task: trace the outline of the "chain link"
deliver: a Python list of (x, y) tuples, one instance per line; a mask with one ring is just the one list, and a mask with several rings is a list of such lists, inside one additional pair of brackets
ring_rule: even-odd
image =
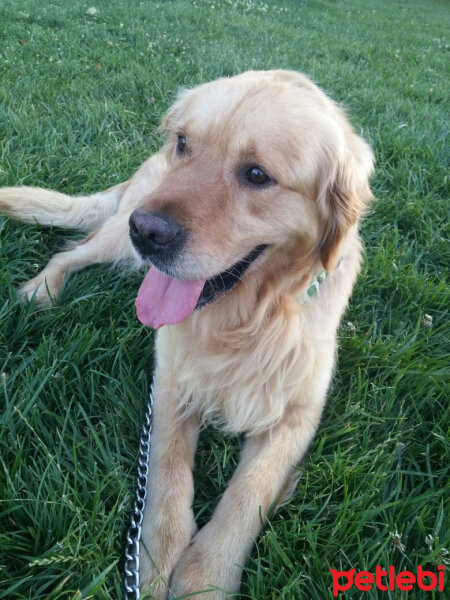
[(152, 384), (150, 389), (149, 398), (146, 410), (142, 432), (140, 440), (136, 494), (130, 525), (126, 536), (124, 576), (125, 600), (138, 600), (140, 596), (139, 565), (139, 550), (141, 535), (141, 530), (146, 502), (148, 473), (153, 412), (153, 402), (154, 392)]

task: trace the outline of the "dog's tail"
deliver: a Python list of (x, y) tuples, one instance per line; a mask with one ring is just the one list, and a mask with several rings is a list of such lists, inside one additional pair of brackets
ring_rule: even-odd
[(26, 187), (12, 187), (0, 188), (0, 212), (25, 223), (32, 224), (52, 225), (64, 228), (77, 229), (88, 232), (100, 226), (105, 220), (116, 212), (121, 198), (128, 184), (126, 182), (90, 196), (71, 197), (61, 193), (40, 188)]

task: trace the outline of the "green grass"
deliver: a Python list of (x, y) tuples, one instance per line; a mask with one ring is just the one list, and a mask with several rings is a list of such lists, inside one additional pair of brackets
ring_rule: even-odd
[[(330, 568), (374, 570), (377, 564), (415, 571), (418, 564), (434, 570), (450, 548), (449, 503), (448, 311), (450, 296), (446, 280), (449, 257), (445, 101), (449, 14), (447, 3), (436, 0), (320, 0), (261, 2), (242, 0), (133, 2), (122, 0), (65, 1), (5, 0), (0, 5), (0, 185), (37, 185), (74, 193), (97, 191), (127, 178), (160, 143), (154, 129), (179, 88), (251, 68), (289, 68), (304, 71), (347, 108), (354, 124), (373, 145), (378, 163), (372, 187), (378, 199), (362, 228), (368, 256), (340, 331), (341, 347), (338, 368), (323, 423), (302, 467), (300, 483), (291, 502), (280, 510), (258, 540), (244, 576), (241, 599), (331, 599)], [(117, 599), (121, 597), (124, 535), (133, 498), (137, 444), (152, 364), (152, 336), (135, 318), (133, 303), (141, 277), (94, 267), (69, 281), (59, 304), (48, 311), (19, 303), (15, 286), (34, 275), (67, 236), (60, 231), (19, 225), (0, 217), (0, 599)], [(197, 486), (195, 509), (200, 522), (206, 521), (238, 460), (239, 442), (208, 430), (202, 437), (196, 468)], [(445, 597), (416, 591), (414, 599)], [(406, 594), (386, 592), (383, 598), (406, 598)], [(100, 10), (95, 17), (85, 13), (92, 4)], [(424, 323), (426, 313), (433, 318), (432, 328)], [(360, 596), (368, 599), (380, 597), (373, 591)]]

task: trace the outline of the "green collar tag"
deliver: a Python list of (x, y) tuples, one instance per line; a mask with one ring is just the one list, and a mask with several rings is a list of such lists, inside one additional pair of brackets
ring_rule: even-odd
[[(302, 305), (309, 300), (316, 296), (319, 290), (320, 286), (330, 275), (329, 271), (323, 270), (315, 274), (311, 281), (309, 285), (303, 293), (298, 299), (298, 304)], [(341, 257), (337, 263), (335, 269), (336, 271), (340, 266), (344, 257)]]
[(310, 283), (308, 287), (299, 299), (299, 304), (303, 304), (306, 301), (314, 297), (317, 293), (319, 289), (321, 283), (327, 279), (330, 274), (326, 271), (322, 271), (317, 273)]

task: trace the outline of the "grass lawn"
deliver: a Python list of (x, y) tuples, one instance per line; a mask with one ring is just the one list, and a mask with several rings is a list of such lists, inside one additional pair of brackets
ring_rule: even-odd
[[(445, 102), (449, 15), (448, 4), (437, 0), (266, 0), (74, 1), (3, 0), (0, 5), (0, 185), (40, 185), (70, 193), (93, 192), (126, 179), (161, 142), (154, 130), (178, 88), (246, 70), (279, 67), (304, 71), (347, 108), (353, 122), (374, 147), (378, 164), (372, 187), (377, 199), (363, 226), (367, 259), (340, 331), (341, 347), (338, 368), (322, 425), (302, 468), (301, 480), (292, 501), (278, 512), (258, 540), (244, 576), (240, 599), (331, 599), (331, 568), (374, 571), (377, 564), (415, 572), (418, 564), (433, 571), (447, 559), (447, 590), (450, 584), (448, 345), (448, 204), (445, 138)], [(132, 504), (139, 435), (152, 365), (152, 332), (137, 323), (133, 303), (142, 276), (96, 266), (70, 279), (57, 306), (46, 310), (20, 304), (14, 289), (32, 276), (63, 243), (66, 232), (16, 224), (0, 216), (0, 600), (121, 599), (124, 537)], [(200, 523), (205, 523), (237, 462), (241, 441), (209, 430), (203, 434), (197, 459), (195, 510)], [(347, 598), (406, 598), (408, 593), (371, 591)], [(443, 598), (445, 594), (417, 590), (407, 598)], [(86, 13), (93, 5), (99, 10), (94, 16)]]

